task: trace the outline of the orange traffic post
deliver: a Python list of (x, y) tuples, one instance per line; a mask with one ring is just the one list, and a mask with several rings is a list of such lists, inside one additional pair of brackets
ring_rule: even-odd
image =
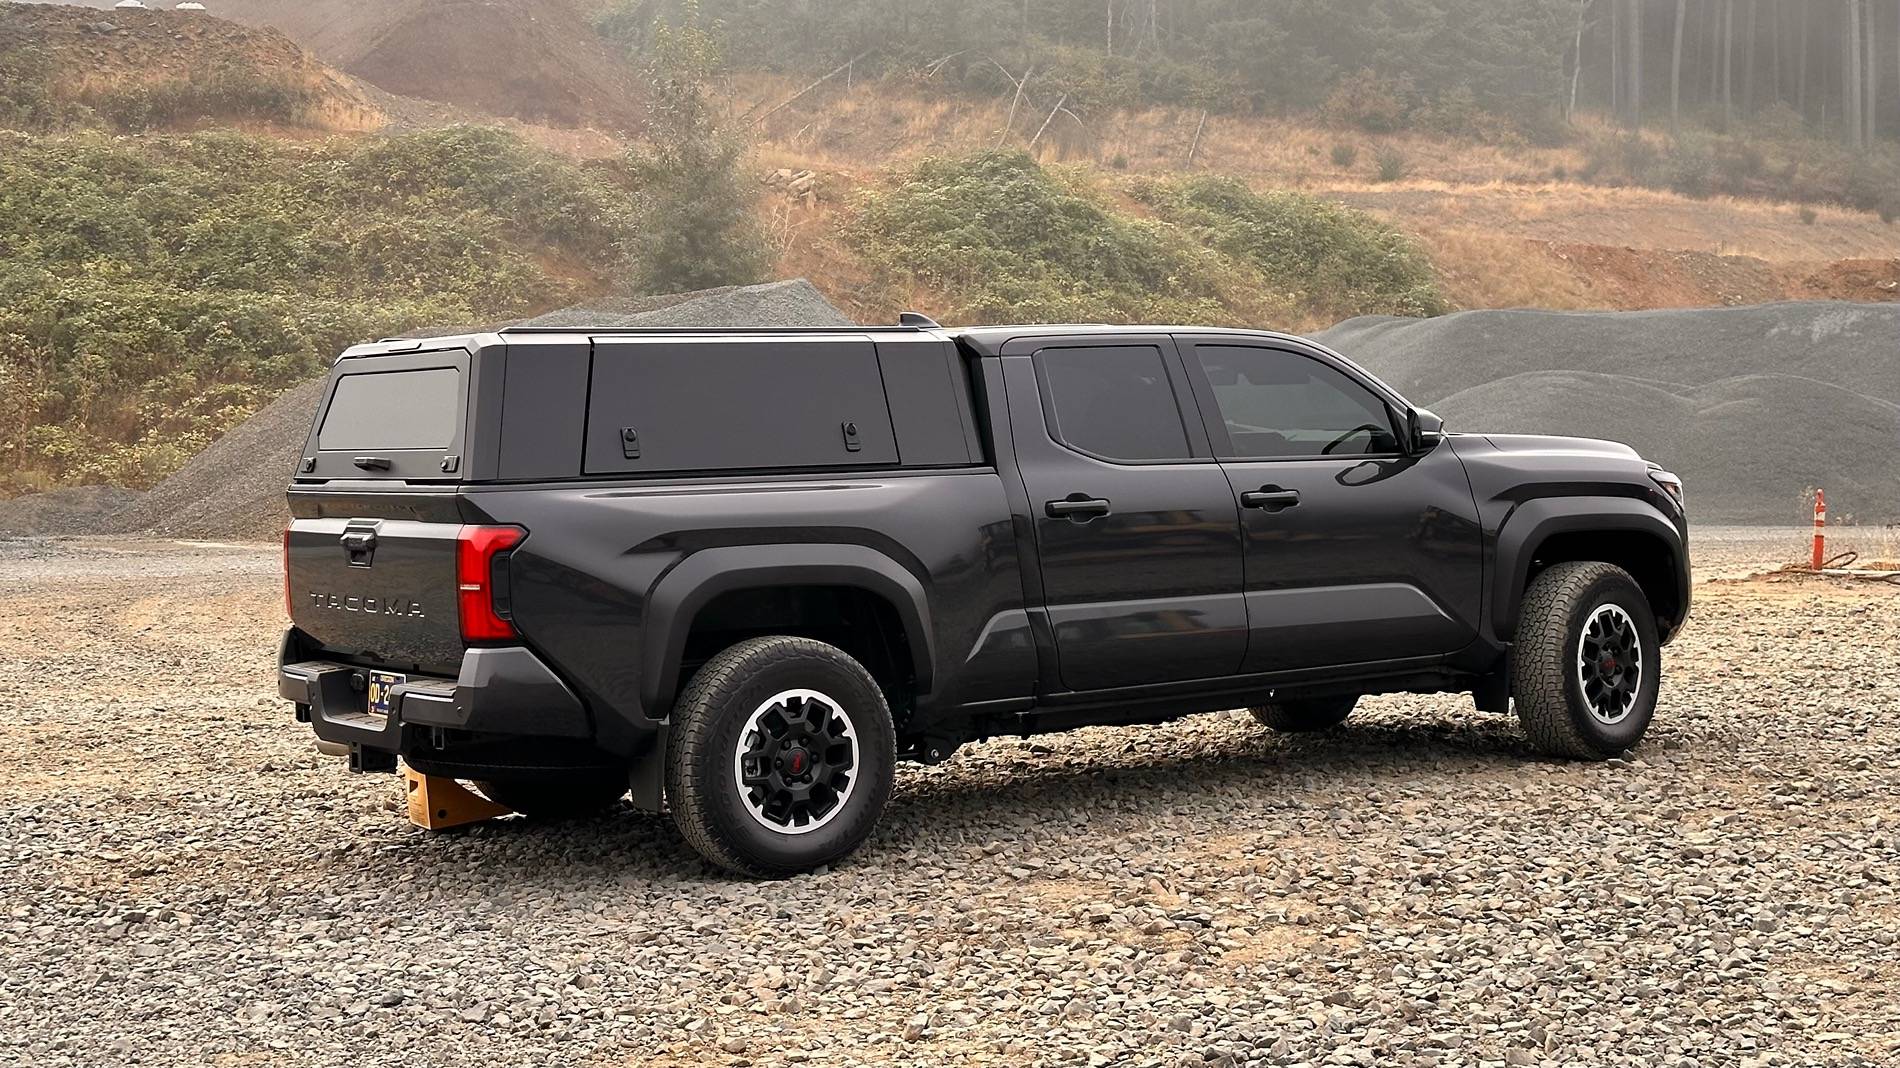
[(1817, 489), (1815, 495), (1815, 502), (1813, 524), (1812, 569), (1816, 571), (1822, 570), (1825, 562), (1825, 543), (1826, 509), (1824, 491)]

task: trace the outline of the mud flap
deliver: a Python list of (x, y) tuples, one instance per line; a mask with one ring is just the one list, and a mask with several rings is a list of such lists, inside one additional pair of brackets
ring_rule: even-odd
[(665, 811), (664, 791), (665, 763), (670, 731), (670, 725), (662, 724), (652, 734), (650, 738), (634, 756), (630, 771), (630, 798), (636, 808), (644, 812), (661, 813)]

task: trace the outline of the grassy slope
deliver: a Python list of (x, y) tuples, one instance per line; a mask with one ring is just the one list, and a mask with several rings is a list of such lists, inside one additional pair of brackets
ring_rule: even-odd
[(0, 413), (0, 484), (30, 486), (59, 481), (152, 482), (274, 393), (316, 372), (328, 357), (355, 340), (411, 329), (468, 327), (564, 304), (602, 285), (597, 275), (617, 263), (631, 227), (624, 190), (495, 130), (454, 128), (402, 137), (298, 143), (226, 132), (130, 139), (83, 133), (38, 137), (0, 132)]

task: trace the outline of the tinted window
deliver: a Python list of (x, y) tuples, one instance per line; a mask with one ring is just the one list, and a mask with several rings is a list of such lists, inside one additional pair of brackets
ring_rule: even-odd
[(1067, 445), (1095, 455), (1120, 460), (1185, 459), (1191, 454), (1179, 410), (1159, 349), (1145, 346), (1046, 349), (1036, 355), (1055, 422), (1055, 436)]
[(447, 448), (454, 440), (461, 396), (459, 371), (452, 368), (354, 374), (340, 377), (317, 438), (321, 450), (437, 450)]
[(899, 461), (897, 446), (874, 344), (866, 338), (785, 337), (759, 340), (704, 338), (597, 341), (593, 358), (584, 465), (589, 473), (695, 471), (891, 465)]
[(1388, 408), (1379, 396), (1329, 365), (1292, 352), (1254, 347), (1196, 346), (1196, 355), (1211, 386), (1232, 445), (1229, 455), (1239, 458), (1267, 458), (1330, 455), (1392, 454), (1400, 450)]

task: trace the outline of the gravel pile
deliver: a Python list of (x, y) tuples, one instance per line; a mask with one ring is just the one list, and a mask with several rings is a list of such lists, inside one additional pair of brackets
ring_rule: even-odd
[[(114, 519), (110, 529), (118, 533), (151, 532), (177, 537), (213, 539), (273, 539), (282, 531), (288, 518), (285, 493), (321, 398), (321, 380), (294, 388), (226, 435)], [(806, 280), (798, 280), (628, 300), (597, 309), (570, 309), (539, 317), (520, 325), (630, 327), (845, 327), (853, 325)], [(37, 533), (84, 533), (93, 531), (61, 528)]]
[(174, 537), (214, 539), (274, 539), (283, 531), (288, 517), (285, 494), (322, 395), (322, 379), (299, 385), (283, 394), (250, 419), (230, 431), (114, 519), (115, 532), (152, 532)]
[(824, 297), (807, 279), (796, 279), (743, 287), (725, 287), (666, 296), (626, 298), (552, 312), (515, 324), (526, 327), (570, 327), (795, 328), (850, 327), (856, 325)]
[(1571, 434), (1623, 441), (1685, 476), (1695, 519), (1707, 523), (1786, 524), (1807, 517), (1806, 491), (1826, 488), (1832, 515), (1876, 523), (1900, 521), (1900, 306), (1797, 302), (1744, 308), (1607, 313), (1475, 311), (1426, 320), (1368, 318), (1351, 320), (1319, 335), (1320, 340), (1368, 367), (1410, 398), (1437, 411), (1455, 431)]
[(138, 491), (108, 486), (81, 486), (62, 488), (0, 501), (0, 535), (23, 536), (100, 533), (110, 530), (114, 517), (143, 496)]
[(1701, 585), (1691, 627), (1670, 653), (1658, 727), (1630, 760), (1588, 766), (1534, 758), (1511, 719), (1474, 713), (1459, 698), (1379, 697), (1335, 733), (1272, 737), (1240, 713), (972, 747), (939, 768), (904, 768), (884, 827), (859, 855), (831, 872), (767, 884), (710, 874), (659, 819), (629, 810), (569, 826), (507, 821), (435, 836), (405, 824), (398, 779), (349, 775), (319, 754), (266, 682), (280, 615), (274, 551), (56, 544), (48, 553), (0, 562), (0, 757), (9, 769), (0, 818), (0, 1062), (55, 1068), (104, 1064), (513, 1064), (1263, 1066), (1880, 1066), (1899, 1061), (1900, 814), (1900, 662), (1856, 652), (1900, 648), (1900, 589), (1814, 580)]

